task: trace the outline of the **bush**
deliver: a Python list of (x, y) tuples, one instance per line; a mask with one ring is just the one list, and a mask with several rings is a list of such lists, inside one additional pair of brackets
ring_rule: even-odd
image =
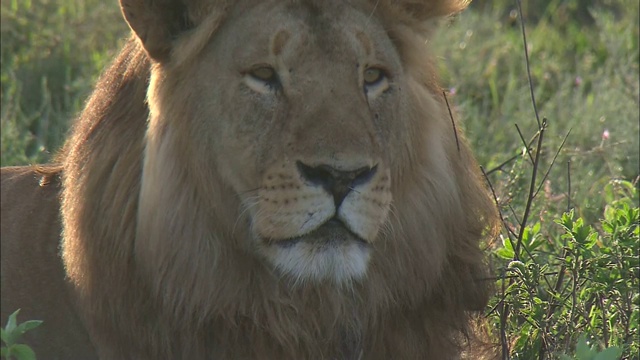
[(18, 343), (19, 339), (28, 331), (33, 329), (41, 325), (42, 321), (32, 320), (17, 324), (17, 316), (20, 310), (20, 308), (9, 316), (8, 322), (4, 329), (0, 329), (1, 338), (4, 345), (0, 349), (0, 355), (7, 359), (28, 360), (35, 360), (36, 358), (32, 349), (26, 345)]
[[(632, 358), (640, 352), (639, 334), (640, 300), (638, 293), (640, 286), (640, 265), (637, 255), (640, 251), (639, 234), (640, 209), (629, 206), (637, 197), (637, 192), (632, 183), (617, 181), (610, 183), (612, 198), (604, 214), (601, 233), (570, 211), (564, 214), (555, 222), (562, 230), (562, 235), (550, 238), (540, 232), (541, 224), (537, 222), (525, 230), (522, 238), (521, 253), (517, 255), (508, 237), (494, 253), (498, 257), (508, 262), (497, 282), (500, 295), (493, 300), (494, 311), (489, 314), (495, 328), (499, 328), (503, 339), (510, 339), (506, 344), (512, 357), (522, 359), (540, 359), (546, 354), (560, 355), (578, 341), (580, 333), (588, 335), (592, 342), (604, 348), (612, 347), (620, 349), (625, 358)], [(607, 355), (615, 351), (608, 350)]]

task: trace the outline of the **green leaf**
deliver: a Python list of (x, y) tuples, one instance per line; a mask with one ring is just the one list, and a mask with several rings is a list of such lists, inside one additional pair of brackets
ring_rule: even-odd
[(16, 322), (17, 314), (19, 313), (20, 309), (18, 309), (10, 315), (8, 319), (7, 325), (5, 327), (5, 331), (8, 333), (12, 333), (16, 327)]
[(511, 241), (508, 237), (503, 237), (502, 239), (503, 247), (495, 251), (495, 254), (502, 258), (507, 259), (513, 259), (515, 254), (515, 253), (512, 246)]
[(43, 321), (37, 320), (30, 320), (23, 323), (22, 323), (16, 327), (16, 332), (17, 332), (21, 335), (25, 333), (25, 332), (33, 329), (41, 325)]
[(529, 250), (531, 251), (535, 250), (539, 247), (545, 243), (545, 241), (542, 235), (538, 233), (534, 235), (530, 244), (529, 245)]
[(504, 259), (512, 259), (514, 256), (514, 251), (503, 247), (495, 251), (495, 254), (500, 257)]
[(616, 347), (610, 347), (597, 354), (593, 359), (596, 360), (618, 360), (620, 359), (622, 354), (622, 350), (620, 348)]
[(585, 238), (584, 245), (587, 249), (590, 249), (597, 243), (598, 237), (596, 232), (592, 232)]
[(18, 360), (35, 360), (36, 358), (35, 354), (31, 348), (29, 346), (21, 344), (17, 344), (19, 345), (13, 345), (10, 350), (12, 355), (16, 357), (17, 359)]
[(11, 347), (16, 341), (19, 335), (16, 331), (16, 321), (17, 315), (21, 309), (18, 309), (13, 313), (9, 316), (7, 324), (2, 332), (2, 339), (8, 347)]
[(591, 360), (593, 356), (593, 350), (591, 346), (589, 344), (584, 334), (582, 334), (579, 338), (576, 345), (576, 357), (580, 360)]
[(538, 297), (533, 297), (533, 301), (536, 305), (540, 305), (544, 303), (544, 301)]
[(541, 228), (541, 224), (540, 222), (536, 222), (533, 226), (532, 229), (534, 235), (539, 233)]
[(574, 213), (572, 209), (571, 211), (563, 213), (563, 214), (560, 219), (553, 220), (558, 224), (560, 225), (570, 234), (573, 227), (573, 221)]
[(522, 276), (522, 275), (526, 275), (528, 272), (526, 267), (525, 264), (520, 261), (511, 261), (508, 265), (507, 269), (508, 268), (510, 270), (517, 270), (518, 273)]
[(13, 354), (16, 342), (24, 333), (37, 327), (42, 324), (42, 321), (36, 320), (32, 320), (26, 321), (16, 326), (17, 320), (17, 316), (20, 310), (20, 308), (10, 315), (5, 329), (1, 329), (1, 336), (2, 340), (8, 347), (7, 351)]
[(503, 246), (508, 249), (512, 251), (513, 251), (513, 248), (511, 239), (508, 237), (504, 237), (502, 243), (503, 241)]
[(610, 222), (606, 221), (602, 221), (602, 225), (603, 231), (609, 234), (614, 234), (615, 230), (615, 226), (613, 226)]
[(527, 248), (530, 252), (535, 249), (539, 246), (544, 243), (541, 236), (539, 232), (540, 232), (541, 224), (537, 221), (533, 226), (529, 226), (525, 228), (522, 239), (523, 243)]

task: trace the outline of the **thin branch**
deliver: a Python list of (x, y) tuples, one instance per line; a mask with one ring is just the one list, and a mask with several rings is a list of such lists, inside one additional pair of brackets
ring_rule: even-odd
[(485, 174), (489, 175), (499, 170), (502, 170), (503, 167), (516, 159), (521, 156), (521, 155), (520, 151), (519, 153), (506, 160), (497, 166), (486, 172), (488, 173)]
[(521, 222), (513, 207), (511, 203), (509, 204), (509, 208), (510, 210), (512, 215), (517, 223), (520, 224)]
[(457, 130), (451, 109), (445, 91), (443, 91), (443, 96), (445, 100), (446, 104), (450, 117), (456, 142), (458, 153), (460, 153), (460, 147)]
[(530, 147), (525, 140), (523, 135), (518, 125), (516, 124), (514, 124), (516, 128), (520, 138), (522, 142), (525, 146), (526, 151), (529, 156), (530, 159), (532, 164), (534, 163), (534, 160), (529, 148)]
[[(512, 161), (516, 159), (522, 155), (521, 151), (518, 152), (518, 153), (513, 156), (497, 166), (487, 172), (487, 176), (499, 170), (502, 170), (502, 166), (503, 167)], [(527, 145), (527, 151), (531, 151), (531, 146), (535, 140), (537, 138), (534, 136)]]
[(560, 152), (564, 146), (567, 139), (571, 132), (571, 130), (569, 130), (563, 139), (554, 156), (551, 163), (541, 181), (537, 190), (534, 195), (534, 199), (537, 196), (544, 184), (551, 170), (554, 165), (557, 158)]
[(571, 170), (570, 166), (571, 164), (571, 160), (568, 160), (567, 163), (567, 177), (568, 181), (567, 206), (567, 211), (568, 213), (571, 209)]
[(499, 214), (499, 216), (503, 225), (503, 226), (507, 232), (509, 241), (511, 242), (512, 248), (513, 248), (512, 234), (514, 236), (516, 235), (515, 234), (511, 232), (503, 216), (498, 199), (492, 184), (487, 175), (487, 174), (482, 166), (480, 166), (480, 170), (481, 170), (488, 184), (490, 189)]
[(506, 297), (505, 290), (505, 281), (504, 277), (505, 275), (505, 271), (503, 271), (502, 292), (502, 299), (500, 302), (502, 310), (500, 314), (500, 338), (502, 353), (502, 360), (509, 360), (509, 350), (508, 341), (506, 333), (506, 323), (508, 315), (509, 310), (509, 306), (505, 302)]
[[(565, 248), (562, 257), (563, 261), (559, 271), (555, 286), (553, 288), (555, 294), (559, 294), (562, 287), (567, 266), (566, 258), (569, 254), (569, 250)], [(572, 295), (572, 306), (570, 312), (571, 323), (574, 323), (575, 306), (577, 301), (576, 297), (577, 287), (577, 275), (574, 268), (573, 275), (573, 282), (572, 280), (573, 287), (571, 295)], [(551, 300), (547, 313), (545, 327), (545, 333), (548, 332), (550, 324), (549, 320), (559, 304), (554, 295)], [(570, 165), (570, 161), (567, 162), (567, 173), (569, 194), (571, 188)], [(542, 342), (539, 351), (539, 359), (543, 359), (547, 348)], [(568, 200), (567, 211), (570, 209), (570, 200)]]
[(609, 331), (608, 327), (609, 320), (607, 314), (607, 308), (602, 301), (603, 294), (598, 294), (598, 307), (600, 308), (600, 312), (602, 312), (602, 337), (604, 337), (604, 347), (607, 348), (609, 347)]
[[(520, 275), (508, 275), (506, 276), (499, 276), (501, 277), (496, 276), (492, 276), (475, 279), (475, 280), (480, 281), (495, 281), (499, 279), (511, 279), (520, 277)], [(546, 272), (540, 275), (549, 276), (556, 275), (559, 273), (554, 271), (555, 272)]]
[(519, 13), (522, 33), (523, 39), (525, 56), (527, 73), (528, 76), (529, 86), (532, 102), (537, 123), (539, 129), (541, 129), (541, 124), (534, 93), (534, 88), (531, 75), (530, 67), (530, 63), (528, 51), (528, 46), (526, 37), (525, 24), (523, 14), (522, 16), (521, 0), (517, 0), (518, 11)]
[(519, 253), (522, 242), (523, 236), (533, 201), (533, 195), (535, 190), (536, 184), (536, 179), (537, 175), (540, 156), (542, 149), (542, 144), (546, 127), (547, 122), (546, 118), (543, 118), (541, 127), (539, 133), (531, 177), (530, 187), (524, 214), (520, 226), (518, 240), (515, 250), (516, 257)]
[[(543, 333), (548, 333), (550, 324), (551, 323), (550, 318), (553, 314), (559, 304), (557, 300), (555, 300), (556, 296), (560, 294), (561, 288), (564, 281), (564, 277), (566, 269), (566, 262), (565, 262), (558, 273), (558, 277), (555, 284), (550, 305), (547, 311), (546, 317), (543, 321), (545, 322), (544, 331)], [(538, 357), (540, 360), (544, 360), (544, 355), (546, 351), (546, 347), (544, 342), (542, 342), (539, 350)], [(566, 249), (564, 252), (563, 258), (568, 255), (568, 251)]]

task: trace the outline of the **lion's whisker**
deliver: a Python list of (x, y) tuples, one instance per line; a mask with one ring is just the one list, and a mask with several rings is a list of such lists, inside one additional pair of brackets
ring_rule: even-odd
[(243, 209), (237, 217), (232, 228), (231, 236), (235, 235), (235, 232), (237, 225), (240, 221), (244, 214), (259, 204), (260, 196), (258, 195), (253, 197), (245, 199), (245, 203), (242, 205)]
[(261, 186), (253, 189), (245, 190), (237, 193), (240, 195), (244, 195), (250, 193), (256, 192), (264, 189), (265, 188)]

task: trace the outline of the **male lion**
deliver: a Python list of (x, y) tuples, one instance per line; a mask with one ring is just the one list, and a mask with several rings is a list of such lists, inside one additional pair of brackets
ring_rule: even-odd
[(486, 305), (489, 293), (480, 241), (493, 235), (497, 214), (466, 142), (454, 131), (444, 99), (437, 85), (425, 43), (435, 19), (462, 10), (465, 1), (441, 0), (238, 0), (121, 0), (122, 11), (134, 35), (101, 79), (53, 165), (2, 169), (2, 320), (19, 307), (23, 319), (43, 319), (45, 324), (25, 335), (24, 340), (46, 359), (457, 359), (473, 342), (473, 316)]

